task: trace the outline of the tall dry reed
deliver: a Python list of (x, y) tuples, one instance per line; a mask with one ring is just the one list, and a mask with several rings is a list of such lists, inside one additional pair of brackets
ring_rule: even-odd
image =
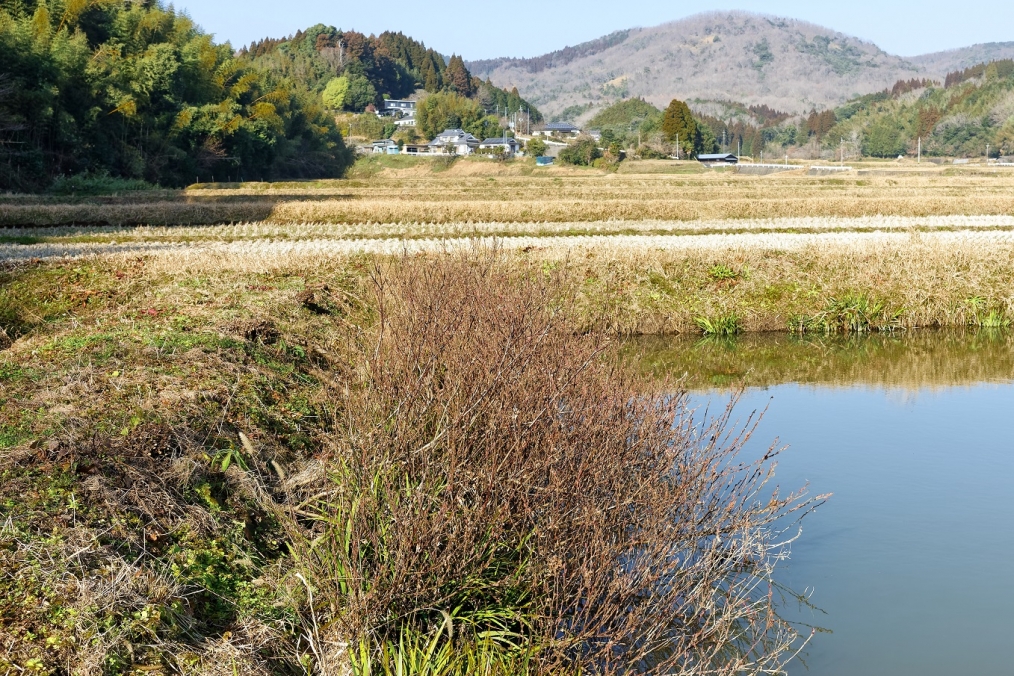
[[(778, 615), (771, 591), (773, 565), (786, 551), (776, 538), (786, 516), (813, 503), (766, 488), (776, 452), (750, 459), (740, 453), (750, 433), (730, 431), (728, 414), (711, 421), (694, 420), (682, 393), (642, 396), (638, 380), (602, 356), (607, 344), (599, 330), (576, 336), (570, 327), (568, 288), (561, 280), (487, 252), (437, 259), (403, 259), (375, 271), (371, 305), (377, 309), (376, 326), (362, 334), (363, 359), (337, 372), (330, 405), (334, 429), (324, 457), (289, 483), (300, 514), (312, 526), (298, 550), (298, 568), (313, 601), (304, 610), (304, 645), (310, 645), (317, 674), (336, 674), (350, 666), (361, 672), (395, 669), (409, 642), (432, 647), (427, 654), (470, 655), (481, 645), (501, 663), (532, 672), (738, 674), (777, 671), (801, 637)], [(468, 669), (453, 663), (445, 673), (466, 673)]]

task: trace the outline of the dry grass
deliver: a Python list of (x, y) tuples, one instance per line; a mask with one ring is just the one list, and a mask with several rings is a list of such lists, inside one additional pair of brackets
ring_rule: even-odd
[[(679, 222), (665, 221), (626, 221), (539, 223), (357, 224), (304, 224), (244, 223), (233, 225), (201, 226), (80, 227), (60, 226), (0, 230), (0, 256), (7, 258), (47, 257), (55, 254), (45, 252), (73, 245), (100, 245), (95, 252), (129, 244), (140, 246), (251, 242), (336, 242), (335, 246), (379, 252), (392, 250), (392, 243), (402, 242), (411, 248), (417, 246), (431, 250), (434, 241), (445, 241), (450, 246), (458, 246), (463, 238), (511, 238), (504, 246), (519, 248), (535, 245), (555, 247), (571, 242), (576, 246), (585, 246), (604, 237), (623, 236), (615, 239), (616, 246), (628, 241), (643, 241), (646, 247), (658, 246), (675, 236), (789, 234), (919, 232), (1008, 232), (1014, 230), (1014, 216), (958, 216), (896, 217), (802, 218), (723, 220)], [(697, 238), (686, 239), (687, 246), (714, 246), (715, 242), (737, 241), (729, 238)], [(746, 247), (757, 241), (768, 243), (782, 240), (787, 244), (792, 238), (767, 238), (745, 237), (740, 239)], [(629, 236), (639, 236), (642, 240), (631, 240)], [(29, 248), (38, 244), (50, 246)]]
[(67, 203), (9, 198), (0, 202), (0, 226), (105, 225), (190, 225), (254, 221), (281, 224), (320, 223), (355, 224), (586, 222), (616, 220), (698, 221), (703, 220), (827, 217), (992, 215), (1014, 215), (1014, 175), (990, 177), (946, 176), (817, 178), (801, 176), (756, 177), (715, 173), (680, 177), (636, 174), (579, 174), (510, 176), (428, 176), (420, 178), (385, 178), (316, 184), (301, 189), (290, 184), (272, 189), (244, 188), (187, 191), (171, 202), (163, 197), (149, 204), (138, 198)]

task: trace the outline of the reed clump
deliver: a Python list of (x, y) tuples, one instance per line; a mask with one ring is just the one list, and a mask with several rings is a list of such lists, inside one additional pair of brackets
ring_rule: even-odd
[[(745, 435), (728, 435), (726, 416), (700, 429), (689, 415), (683, 396), (639, 396), (637, 382), (598, 356), (607, 347), (600, 332), (574, 336), (568, 316), (566, 286), (548, 276), (505, 270), (499, 257), (477, 260), (443, 260), (376, 275), (378, 324), (359, 382), (334, 402), (337, 429), (328, 448), (327, 475), (303, 489), (302, 508), (318, 524), (300, 552), (301, 570), (314, 586), (316, 645), (357, 644), (353, 662), (359, 672), (398, 671), (407, 645), (448, 657), (448, 673), (471, 673), (463, 660), (481, 646), (496, 656), (499, 674), (530, 664), (520, 672), (591, 673), (728, 673), (775, 666), (798, 637), (766, 598), (773, 543), (767, 534), (781, 516), (799, 506), (792, 495), (759, 502), (753, 496), (770, 475), (765, 463), (736, 465)], [(320, 669), (334, 673), (342, 658), (321, 648)]]
[(742, 327), (740, 318), (735, 315), (724, 315), (716, 317), (695, 317), (695, 323), (704, 335), (709, 336), (732, 336), (742, 332)]

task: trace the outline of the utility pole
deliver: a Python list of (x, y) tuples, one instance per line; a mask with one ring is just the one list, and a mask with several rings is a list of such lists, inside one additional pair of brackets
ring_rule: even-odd
[(919, 137), (918, 142), (918, 158), (917, 163), (921, 163), (921, 137)]
[(676, 148), (677, 160), (681, 159), (680, 158), (679, 134), (676, 134)]
[(990, 146), (988, 143), (986, 146), (986, 165), (988, 165), (989, 161), (989, 152)]

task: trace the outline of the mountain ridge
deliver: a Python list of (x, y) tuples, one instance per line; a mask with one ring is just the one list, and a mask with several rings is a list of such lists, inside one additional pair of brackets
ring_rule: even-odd
[(797, 114), (834, 107), (854, 97), (885, 90), (901, 79), (924, 78), (942, 81), (946, 73), (986, 61), (1014, 56), (1014, 43), (990, 43), (906, 58), (887, 53), (875, 44), (802, 20), (738, 11), (704, 13), (652, 27), (634, 27), (536, 57), (485, 59), (465, 62), (472, 73), (501, 87), (517, 87), (520, 93), (552, 117), (584, 118), (622, 98), (638, 96), (662, 108), (674, 97), (697, 102), (735, 101), (750, 105), (764, 105)]

